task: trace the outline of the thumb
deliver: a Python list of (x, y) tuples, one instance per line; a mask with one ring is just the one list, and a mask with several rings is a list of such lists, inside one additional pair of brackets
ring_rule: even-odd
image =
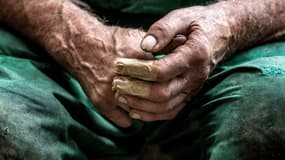
[(177, 12), (172, 12), (167, 15), (153, 24), (149, 29), (146, 35), (143, 39), (141, 43), (141, 48), (146, 51), (154, 53), (159, 52), (163, 49), (166, 48), (175, 37), (176, 35), (180, 34), (184, 35), (187, 31), (187, 27), (188, 27), (186, 22), (182, 20), (183, 19), (177, 15), (179, 14), (174, 14)]

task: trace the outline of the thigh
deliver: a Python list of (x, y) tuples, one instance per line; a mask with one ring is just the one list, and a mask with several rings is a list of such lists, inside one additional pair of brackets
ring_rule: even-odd
[(0, 131), (0, 159), (29, 159), (33, 160), (46, 159), (64, 159), (68, 157), (71, 158), (84, 158), (84, 156), (78, 149), (74, 140), (69, 137), (69, 127), (76, 125), (69, 114), (65, 109), (61, 102), (57, 99), (55, 93), (71, 99), (71, 96), (67, 94), (64, 90), (34, 67), (32, 61), (12, 57), (0, 56)]
[(120, 135), (120, 131), (101, 116), (90, 102), (75, 79), (58, 66), (43, 52), (37, 49), (32, 49), (34, 44), (27, 44), (20, 38), (0, 28), (0, 160), (9, 159), (29, 159), (33, 160), (48, 159), (75, 159), (100, 158), (109, 155), (112, 157), (119, 155), (126, 155), (126, 153), (119, 149), (111, 139), (107, 138), (107, 135)]
[[(228, 77), (223, 84), (219, 85), (217, 89), (211, 90), (220, 96), (214, 98), (204, 107), (218, 107), (210, 113), (211, 117), (211, 124), (215, 127), (214, 131), (211, 135), (213, 141), (208, 151), (211, 160), (217, 160), (225, 158), (229, 160), (244, 160), (259, 159), (261, 160), (280, 159), (284, 158), (285, 144), (285, 87), (284, 83), (285, 79), (285, 75), (273, 75), (265, 76), (257, 72), (254, 74), (245, 72), (241, 73), (235, 73)], [(230, 96), (227, 92), (231, 92)]]

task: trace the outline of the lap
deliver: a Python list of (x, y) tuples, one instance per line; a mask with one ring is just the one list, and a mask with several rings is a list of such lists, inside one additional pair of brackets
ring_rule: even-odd
[[(143, 128), (136, 128), (135, 132), (118, 128), (108, 121), (96, 111), (76, 81), (62, 70), (58, 69), (52, 61), (44, 59), (37, 53), (37, 55), (15, 37), (9, 40), (20, 44), (12, 46), (4, 40), (0, 40), (0, 127), (2, 131), (0, 135), (0, 143), (11, 147), (0, 147), (0, 158), (10, 156), (25, 156), (30, 158), (32, 154), (37, 159), (44, 159), (50, 155), (62, 159), (97, 156), (101, 157), (132, 157), (123, 149), (131, 150), (134, 145), (145, 146), (142, 152), (141, 159), (150, 159), (154, 156), (171, 157), (178, 159), (186, 159), (190, 157), (202, 159), (234, 159), (238, 158), (243, 159), (262, 159), (272, 159), (282, 155), (284, 140), (284, 108), (283, 110), (285, 88), (284, 84), (285, 44), (281, 43), (272, 44), (259, 49), (254, 49), (246, 53), (234, 57), (217, 68), (203, 89), (174, 120), (167, 122), (142, 123)], [(5, 39), (11, 38), (9, 33)]]
[(211, 95), (215, 95), (213, 101), (213, 107), (219, 107), (210, 114), (213, 116), (211, 123), (215, 124), (216, 128), (213, 134), (214, 139), (210, 153), (210, 160), (216, 160), (225, 157), (230, 160), (233, 159), (265, 159), (283, 159), (285, 148), (285, 99), (285, 87), (284, 83), (285, 79), (285, 47), (284, 43), (276, 43), (258, 47), (248, 51), (226, 63), (221, 66), (221, 72), (216, 77), (212, 77), (214, 81), (223, 75), (228, 75), (214, 88), (209, 90)]
[[(42, 70), (50, 68), (44, 63), (40, 63), (38, 58), (23, 44), (17, 44), (17, 39), (6, 33), (6, 40), (12, 40), (16, 42), (14, 47), (5, 44), (5, 40), (1, 38), (0, 72), (0, 144), (0, 159), (59, 159), (62, 157), (84, 158), (83, 154), (78, 150), (76, 145), (71, 138), (69, 138), (68, 128), (74, 125), (68, 111), (64, 108), (62, 104), (56, 97), (59, 96), (65, 97), (72, 100), (72, 96), (67, 93), (64, 88), (60, 86), (53, 80), (43, 73)], [(2, 144), (8, 144), (3, 146)]]
[(250, 50), (243, 54), (239, 55), (224, 63), (217, 69), (206, 83), (203, 89), (181, 112), (174, 120), (160, 124), (154, 133), (148, 139), (148, 143), (145, 148), (144, 156), (156, 156), (171, 157), (175, 159), (186, 159), (190, 157), (194, 159), (208, 159), (212, 160), (225, 159), (239, 159), (243, 160), (252, 159), (281, 159), (285, 150), (285, 106), (285, 87), (284, 83), (285, 79), (285, 57), (281, 54), (285, 54), (285, 43), (276, 43)]
[(215, 126), (215, 131), (212, 133), (213, 139), (210, 150), (210, 160), (217, 160), (226, 157), (230, 160), (239, 159), (247, 160), (254, 159), (281, 159), (285, 149), (285, 110), (284, 106), (285, 102), (285, 88), (284, 84), (285, 76), (263, 76), (258, 73), (255, 75), (251, 73), (235, 73), (227, 78), (225, 83), (213, 91), (220, 94), (220, 95), (213, 97), (214, 99), (204, 107), (219, 107), (210, 113), (211, 117), (211, 124)]
[[(103, 120), (96, 111), (91, 109), (92, 106), (88, 103), (80, 87), (75, 80), (71, 76), (58, 66), (48, 57), (43, 55), (40, 50), (34, 50), (26, 43), (16, 36), (0, 28), (0, 145), (0, 160), (9, 158), (20, 159), (84, 159), (92, 157), (95, 155), (99, 156), (103, 156), (107, 154), (124, 154), (112, 141), (105, 137), (92, 131), (95, 127), (99, 130), (105, 127), (107, 131), (113, 132), (107, 127), (108, 122)], [(104, 123), (96, 126), (94, 120)]]

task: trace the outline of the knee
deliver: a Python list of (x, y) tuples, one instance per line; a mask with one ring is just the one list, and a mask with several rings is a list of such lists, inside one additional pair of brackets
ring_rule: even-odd
[(50, 157), (61, 156), (59, 145), (56, 143), (52, 144), (51, 142), (60, 138), (60, 136), (64, 137), (66, 129), (65, 123), (60, 123), (61, 117), (57, 116), (53, 110), (49, 111), (49, 108), (39, 101), (28, 97), (28, 95), (24, 95), (19, 92), (15, 93), (4, 90), (0, 90), (0, 160), (5, 160), (32, 159), (48, 159), (44, 157)]
[(239, 93), (239, 98), (222, 105), (215, 111), (213, 121), (216, 127), (216, 131), (213, 135), (214, 139), (210, 152), (210, 160), (218, 160), (222, 159), (233, 160), (249, 160), (253, 159), (268, 160), (274, 159), (278, 160), (285, 156), (285, 106), (284, 108), (285, 100), (285, 76), (269, 76), (253, 75), (247, 74), (249, 75), (236, 75), (239, 76), (244, 76), (240, 79), (249, 81), (243, 81), (244, 84), (240, 85)]

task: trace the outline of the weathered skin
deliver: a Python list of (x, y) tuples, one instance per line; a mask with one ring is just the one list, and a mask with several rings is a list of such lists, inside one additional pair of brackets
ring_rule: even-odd
[[(187, 41), (172, 51), (162, 59), (153, 61), (152, 67), (156, 69), (156, 79), (149, 84), (150, 90), (149, 97), (142, 97), (119, 94), (117, 98), (121, 105), (128, 109), (132, 117), (146, 121), (167, 120), (175, 117), (182, 107), (191, 97), (197, 93), (213, 69), (221, 60), (242, 49), (271, 40), (284, 38), (285, 32), (285, 5), (284, 0), (226, 0), (207, 6), (202, 6), (192, 7), (174, 10), (151, 26), (144, 40), (142, 41), (141, 46), (144, 50), (154, 53), (158, 52), (168, 44), (175, 35), (180, 34), (187, 36)], [(129, 74), (123, 74), (126, 76), (133, 76)]]
[[(142, 98), (124, 95), (124, 99), (117, 94), (117, 102), (120, 98), (120, 106), (129, 106), (121, 108), (131, 108), (130, 115), (134, 118), (139, 118), (146, 121), (151, 121), (174, 118), (189, 98), (198, 92), (211, 71), (220, 60), (238, 50), (249, 47), (255, 44), (284, 36), (285, 16), (284, 7), (284, 0), (228, 0), (204, 7), (195, 7), (185, 8), (173, 11), (157, 22), (148, 30), (148, 35), (153, 35), (158, 45), (150, 44), (145, 39), (141, 45), (145, 50), (156, 53), (164, 50), (175, 35), (182, 34), (187, 37), (187, 41), (175, 49), (163, 59), (154, 62), (154, 66), (158, 69), (155, 83), (151, 84), (149, 97)], [(152, 59), (152, 55), (142, 51), (139, 40), (146, 34), (141, 31), (107, 26), (69, 0), (0, 0), (0, 22), (15, 29), (36, 42), (48, 51), (55, 59), (59, 63), (77, 78), (93, 103), (98, 106), (101, 112), (118, 125), (125, 127), (131, 125), (131, 120), (127, 112), (118, 107), (112, 89), (112, 82), (114, 75), (114, 69), (113, 65), (115, 58), (120, 57)]]
[(107, 26), (100, 22), (95, 17), (79, 7), (69, 0), (8, 0), (0, 0), (0, 22), (8, 26), (13, 28), (34, 41), (46, 49), (54, 58), (60, 64), (77, 78), (91, 100), (99, 109), (102, 113), (119, 126), (125, 127), (130, 126), (132, 122), (127, 112), (118, 107), (112, 89), (112, 82), (114, 75), (114, 69), (113, 65), (115, 57), (127, 57), (149, 59), (154, 58), (151, 54), (143, 51), (140, 47), (140, 41), (143, 37), (145, 33), (139, 30)]

